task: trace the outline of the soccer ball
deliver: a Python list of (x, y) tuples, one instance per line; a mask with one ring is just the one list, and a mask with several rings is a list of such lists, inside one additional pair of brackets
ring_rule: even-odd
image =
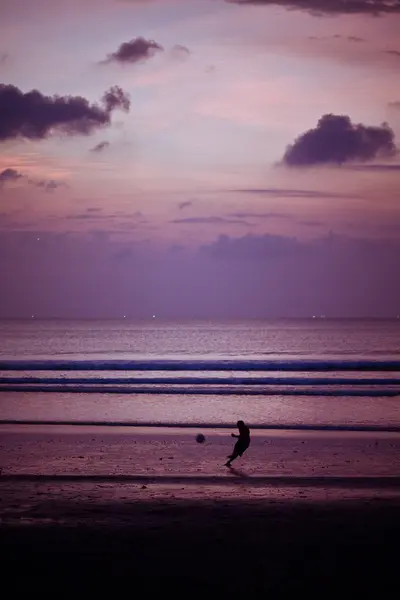
[(196, 442), (201, 444), (205, 442), (205, 436), (202, 434), (200, 433), (196, 435)]

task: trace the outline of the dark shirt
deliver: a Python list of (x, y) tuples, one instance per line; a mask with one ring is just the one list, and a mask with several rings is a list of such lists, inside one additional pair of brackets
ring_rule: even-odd
[(242, 442), (249, 443), (250, 441), (250, 429), (245, 425), (239, 429), (239, 440)]

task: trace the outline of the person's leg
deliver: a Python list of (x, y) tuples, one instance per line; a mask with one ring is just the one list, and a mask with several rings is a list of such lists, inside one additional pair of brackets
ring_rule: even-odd
[(249, 444), (243, 444), (243, 442), (239, 441), (235, 443), (234, 449), (232, 455), (228, 456), (229, 459), (227, 463), (225, 463), (225, 466), (231, 466), (231, 462), (240, 456), (240, 458), (247, 449)]
[(228, 456), (229, 460), (225, 463), (225, 467), (226, 466), (230, 467), (231, 466), (231, 462), (236, 459), (239, 455), (235, 450), (232, 454), (233, 455)]
[(228, 462), (224, 465), (229, 467), (232, 461), (241, 456), (242, 452), (243, 452), (242, 445), (240, 441), (237, 441), (234, 447), (232, 454), (229, 456), (228, 457), (229, 459)]

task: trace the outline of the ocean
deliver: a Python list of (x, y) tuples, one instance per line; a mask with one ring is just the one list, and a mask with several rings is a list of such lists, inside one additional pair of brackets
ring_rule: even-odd
[[(138, 393), (118, 393), (118, 386), (124, 384), (124, 378), (176, 377), (177, 372), (159, 371), (133, 372), (88, 370), (83, 373), (71, 370), (48, 373), (27, 370), (22, 373), (2, 371), (0, 377), (52, 377), (63, 383), (76, 379), (74, 391), (44, 391), (50, 383), (38, 385), (34, 391), (10, 391), (0, 386), (0, 420), (143, 422), (147, 424), (233, 424), (240, 418), (254, 425), (278, 427), (295, 426), (357, 426), (400, 427), (399, 396), (385, 397), (386, 385), (368, 385), (368, 380), (391, 378), (390, 389), (400, 394), (400, 385), (394, 372), (309, 372), (301, 367), (309, 360), (340, 361), (358, 360), (381, 361), (400, 361), (400, 320), (333, 320), (329, 319), (217, 322), (163, 322), (156, 318), (146, 322), (116, 321), (14, 321), (0, 322), (0, 360), (56, 360), (89, 362), (99, 360), (142, 360), (146, 361), (172, 359), (177, 361), (226, 360), (247, 364), (260, 360), (297, 361), (300, 369), (295, 373), (276, 371), (265, 373), (229, 370), (222, 373), (197, 370), (178, 373), (185, 377), (277, 377), (297, 377), (297, 384), (290, 389), (294, 392), (286, 396), (287, 386), (251, 386), (255, 395), (248, 395), (243, 387), (234, 388), (229, 394), (213, 393), (213, 384), (200, 395), (192, 385), (180, 385), (183, 393), (168, 393), (169, 387), (164, 383), (157, 385), (158, 394), (150, 393), (140, 385)], [(314, 377), (363, 379), (363, 385), (346, 385), (349, 394), (315, 395)], [(114, 382), (113, 393), (85, 393), (82, 376), (96, 383), (111, 377)], [(365, 395), (353, 395), (354, 390), (366, 389)], [(273, 395), (265, 393), (265, 389), (274, 391)], [(336, 389), (328, 384), (324, 389)], [(225, 384), (224, 390), (233, 389)]]

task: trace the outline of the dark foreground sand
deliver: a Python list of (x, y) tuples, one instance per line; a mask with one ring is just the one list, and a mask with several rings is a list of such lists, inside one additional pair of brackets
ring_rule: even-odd
[[(56, 497), (51, 505), (43, 506), (44, 514), (52, 516), (66, 514), (79, 516), (79, 524), (71, 519), (50, 524), (3, 524), (0, 530), (0, 542), (2, 578), (4, 586), (11, 574), (14, 590), (27, 585), (30, 591), (49, 589), (53, 584), (55, 596), (67, 586), (79, 590), (83, 583), (89, 584), (94, 590), (111, 583), (114, 590), (125, 581), (125, 595), (151, 597), (153, 593), (173, 593), (176, 597), (201, 591), (237, 597), (258, 592), (268, 593), (275, 597), (302, 591), (309, 596), (338, 594), (342, 597), (358, 597), (366, 593), (379, 593), (380, 598), (398, 597), (398, 545), (400, 538), (400, 503), (395, 500), (364, 499), (329, 502), (289, 501), (192, 501), (184, 500), (90, 503), (58, 504)], [(96, 523), (90, 517), (85, 524), (85, 515), (97, 516)]]

